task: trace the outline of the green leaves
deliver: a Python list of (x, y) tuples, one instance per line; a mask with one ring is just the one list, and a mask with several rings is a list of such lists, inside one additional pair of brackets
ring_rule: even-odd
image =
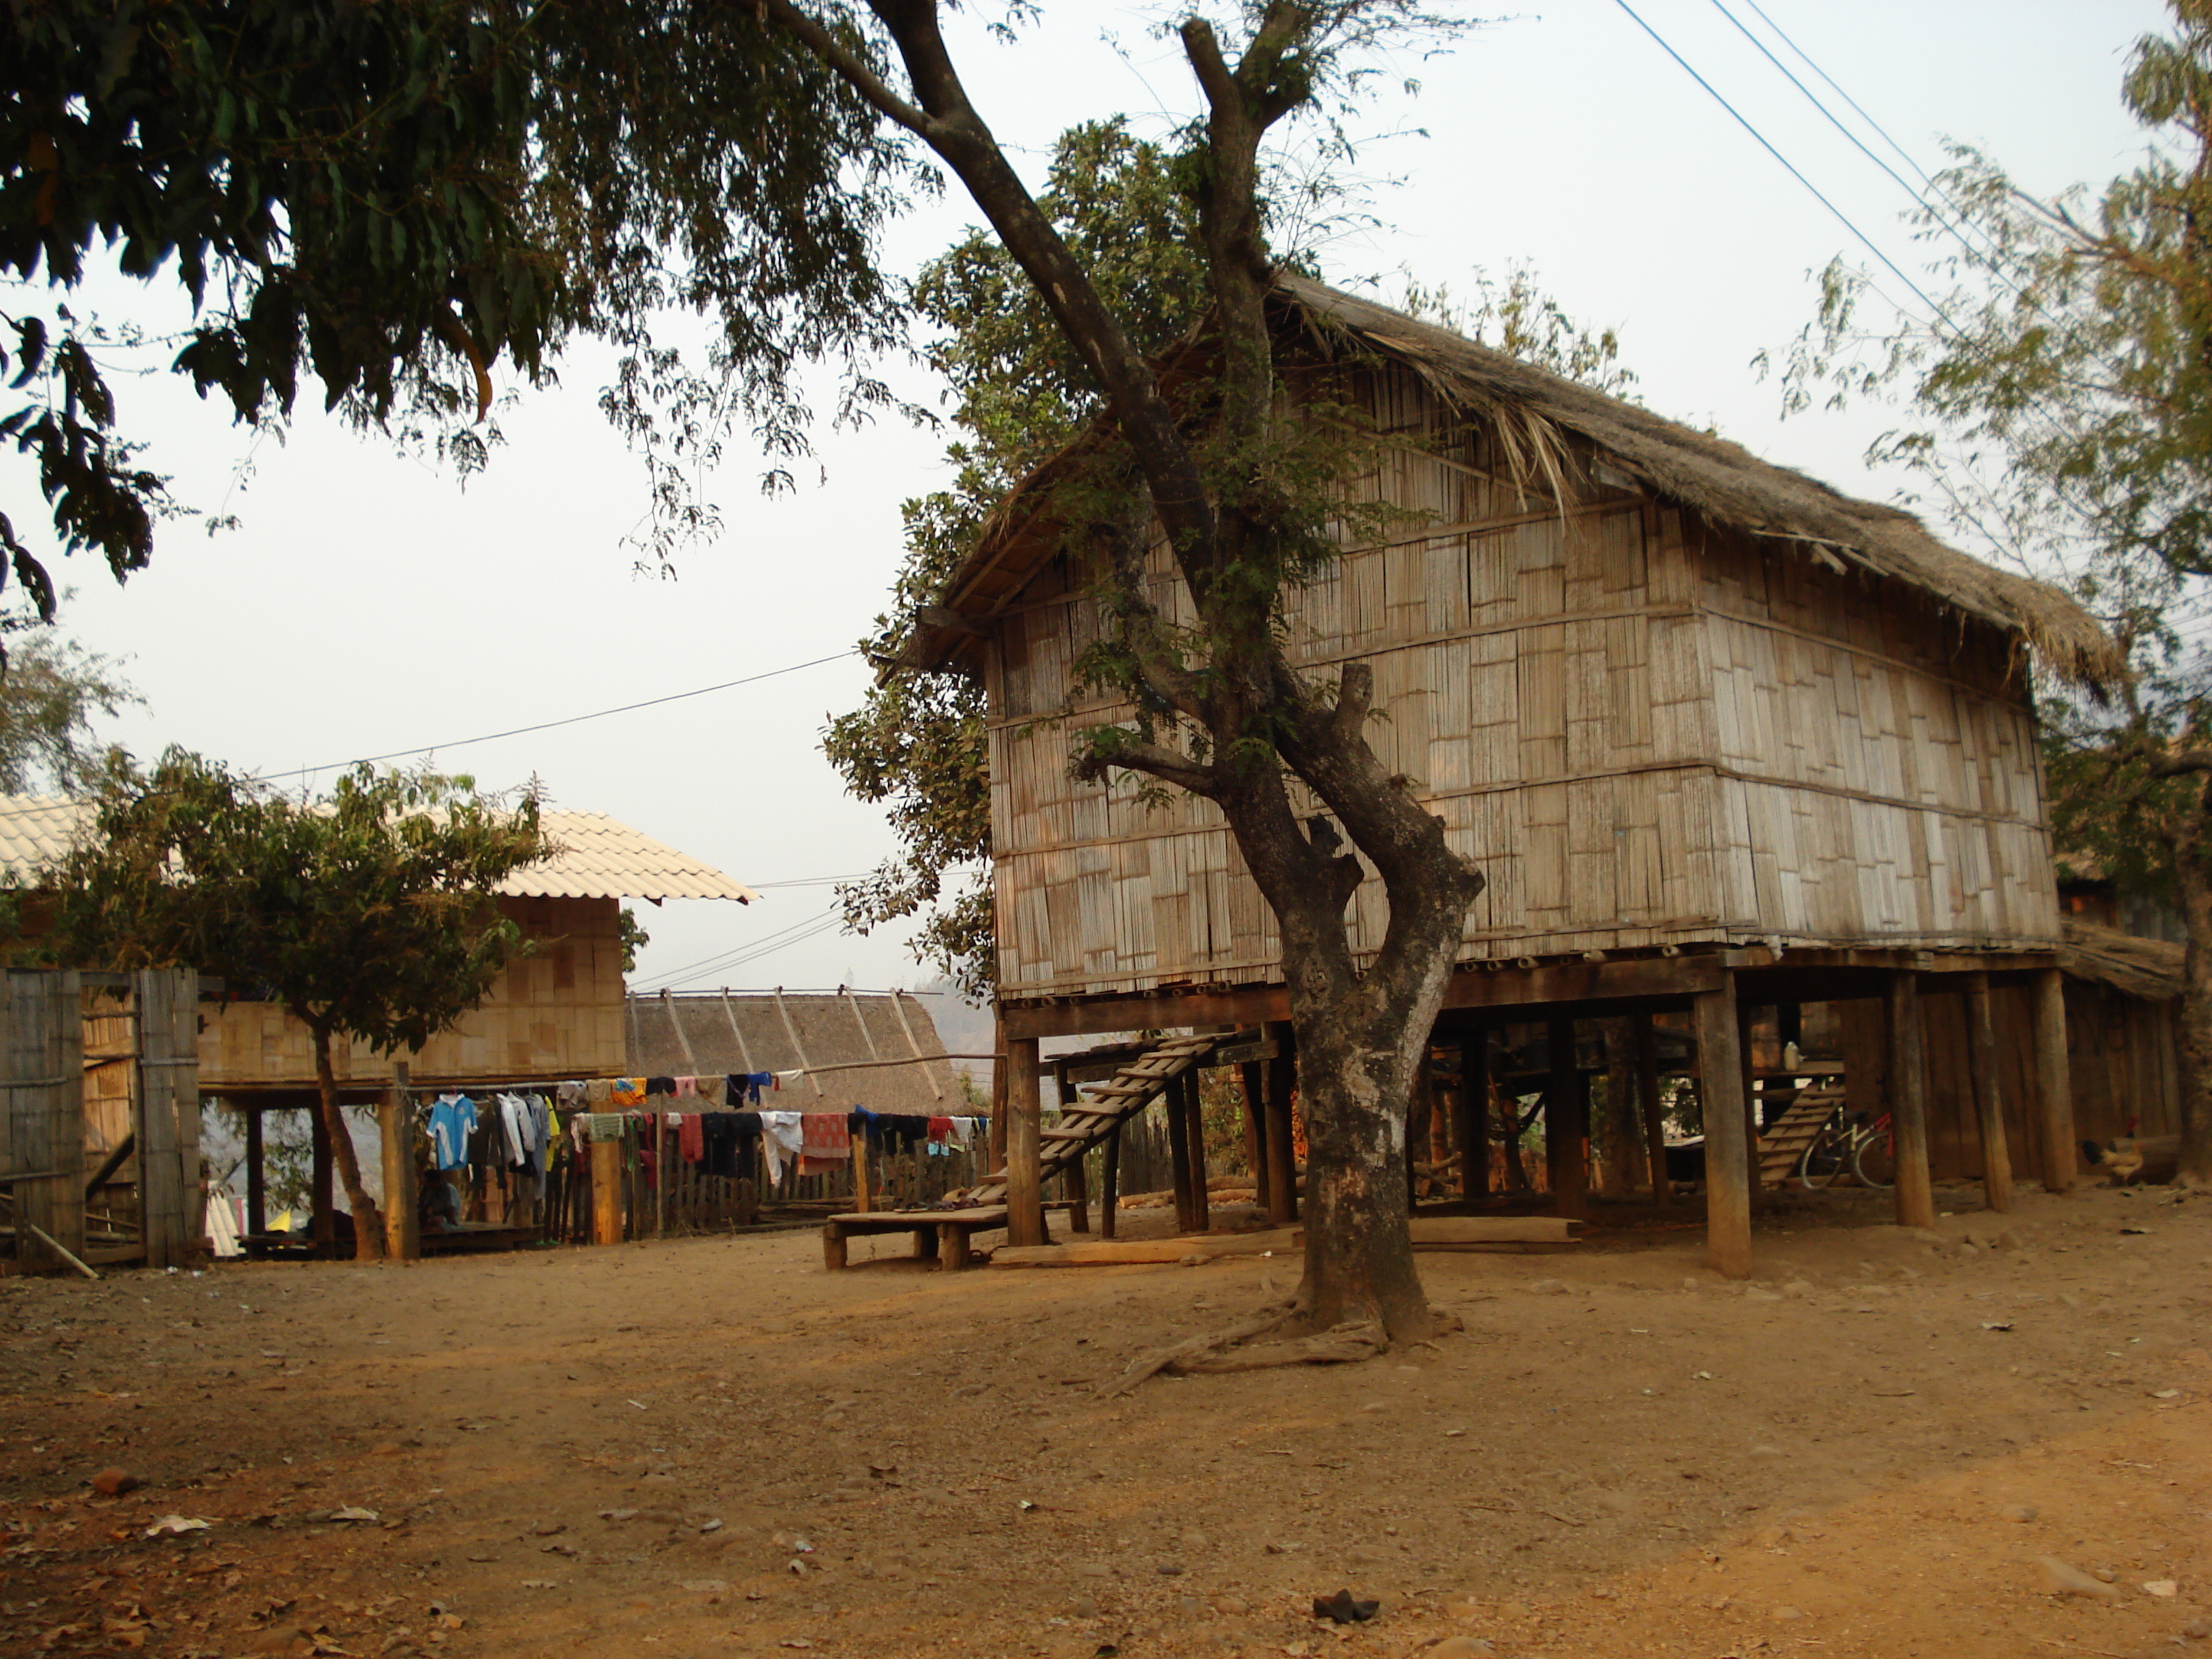
[(360, 768), (341, 779), (328, 801), (297, 801), (195, 756), (172, 750), (148, 777), (120, 779), (102, 798), (91, 834), (54, 874), (59, 897), (56, 950), (72, 964), (116, 969), (188, 965), (227, 979), (235, 989), (281, 1003), (313, 1029), (367, 1042), (386, 1053), (414, 1050), (479, 1004), (506, 963), (526, 948), (518, 928), (501, 914), (493, 890), (505, 877), (546, 855), (534, 797), (507, 809), (477, 798), (467, 780)]

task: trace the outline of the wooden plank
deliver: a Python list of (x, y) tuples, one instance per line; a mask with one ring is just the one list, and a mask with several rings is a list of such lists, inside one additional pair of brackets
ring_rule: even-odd
[[(180, 1054), (177, 1050), (179, 975), (145, 970), (133, 975), (132, 994), (137, 1024), (138, 1075), (133, 1097), (134, 1131), (137, 1141), (143, 1243), (149, 1268), (162, 1269), (185, 1265), (190, 1249), (185, 1200), (184, 1150), (179, 1145), (175, 1073), (189, 1072), (196, 1091), (197, 1034)], [(198, 1147), (190, 1150), (196, 1166)]]
[(592, 1181), (591, 1242), (596, 1245), (612, 1245), (623, 1243), (622, 1169), (621, 1146), (618, 1140), (593, 1139), (590, 1144), (590, 1164)]
[(1545, 1143), (1548, 1182), (1556, 1216), (1577, 1219), (1587, 1214), (1589, 1171), (1586, 1102), (1576, 1052), (1573, 1019), (1553, 1018), (1547, 1024), (1548, 1077), (1545, 1109)]
[(393, 1064), (392, 1082), (379, 1108), (384, 1180), (384, 1208), (388, 1258), (404, 1263), (420, 1260), (422, 1253), (417, 1170), (409, 1064), (403, 1061)]

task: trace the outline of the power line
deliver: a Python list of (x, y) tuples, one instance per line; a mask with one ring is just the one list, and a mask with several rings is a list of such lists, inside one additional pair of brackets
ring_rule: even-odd
[(1940, 307), (1786, 156), (1771, 141), (1625, 0), (1614, 0), (1617, 6), (1644, 30), (1656, 44), (1842, 224), (1940, 320), (1945, 320)]

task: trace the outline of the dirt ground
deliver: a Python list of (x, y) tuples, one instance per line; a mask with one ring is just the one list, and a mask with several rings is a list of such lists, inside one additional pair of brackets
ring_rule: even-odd
[[(198, 1273), (0, 1282), (0, 1653), (619, 1655), (1192, 1656), (1420, 1653), (1552, 1656), (1813, 1654), (1821, 1659), (2197, 1652), (2212, 1602), (2212, 1200), (2091, 1190), (1996, 1218), (1954, 1189), (1938, 1235), (1902, 1232), (1862, 1197), (1764, 1219), (1751, 1286), (1710, 1276), (1688, 1229), (1608, 1237), (1553, 1255), (1424, 1254), (1425, 1280), (1465, 1332), (1360, 1366), (1158, 1381), (1109, 1404), (1093, 1389), (1143, 1349), (1228, 1324), (1296, 1279), (1294, 1261), (932, 1274), (889, 1255), (829, 1275), (810, 1232), (382, 1267), (230, 1265)], [(1344, 1588), (1382, 1604), (1373, 1623), (1318, 1623), (1311, 1600)], [(2098, 1576), (2090, 1595), (2052, 1593), (2041, 1556)], [(106, 1465), (146, 1482), (114, 1499), (88, 1484)], [(209, 1524), (149, 1538), (165, 1516)]]

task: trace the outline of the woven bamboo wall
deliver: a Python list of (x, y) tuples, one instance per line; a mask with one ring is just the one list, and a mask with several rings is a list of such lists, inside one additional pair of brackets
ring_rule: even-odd
[[(1373, 664), (1379, 719), (1370, 738), (1480, 863), (1491, 884), (1470, 916), (1464, 960), (1769, 937), (1795, 943), (2046, 945), (2058, 933), (2032, 715), (2006, 639), (1993, 628), (1942, 617), (1917, 592), (1846, 570), (1826, 551), (1711, 527), (1686, 511), (1598, 481), (1581, 455), (1567, 507), (1516, 488), (1480, 434), (1427, 450), (1395, 450), (1366, 487), (1424, 518), (1380, 544), (1353, 549), (1294, 603), (1290, 638), (1300, 664), (1322, 672), (1354, 656)], [(1070, 732), (1127, 717), (1126, 707), (1071, 696), (1071, 663), (1098, 630), (1097, 611), (1064, 564), (1047, 569), (997, 626), (987, 659), (1001, 986), (1013, 998), (1144, 990), (1164, 983), (1273, 979), (1279, 941), (1218, 811), (1195, 797), (1142, 802), (1133, 784), (1082, 785), (1066, 775)], [(1433, 433), (1441, 412), (1410, 374), (1375, 376), (1370, 398), (1383, 430)], [(1356, 942), (1374, 951), (1386, 921), (1380, 883), (1370, 881), (1352, 901)], [(1172, 616), (1190, 615), (1163, 547), (1152, 556), (1152, 597)]]
[[(539, 955), (514, 963), (500, 977), (484, 1004), (410, 1060), (411, 1079), (418, 1086), (450, 1083), (545, 1080), (620, 1074), (625, 1060), (624, 996), (618, 933), (620, 902), (615, 898), (507, 897), (500, 901), (502, 910), (539, 945)], [(209, 1004), (200, 1038), (201, 1086), (210, 1093), (315, 1086), (311, 1040), (306, 1028), (270, 1003)], [(339, 1080), (380, 1087), (391, 1077), (391, 1060), (359, 1043), (334, 1057)]]

